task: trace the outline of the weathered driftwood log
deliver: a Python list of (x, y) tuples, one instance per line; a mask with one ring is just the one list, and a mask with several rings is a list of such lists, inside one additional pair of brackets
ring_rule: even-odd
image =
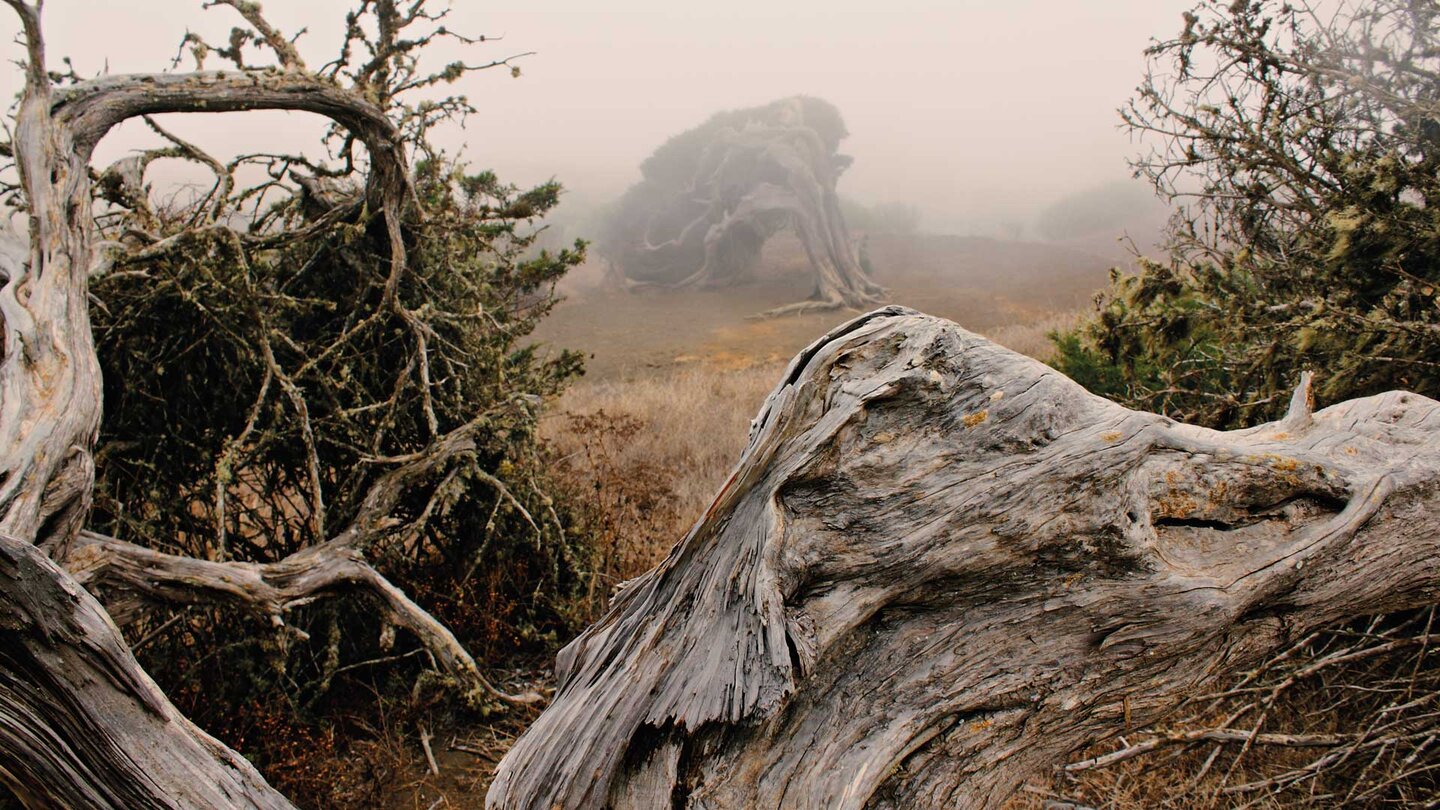
[(141, 669), (101, 605), (33, 545), (0, 534), (0, 716), (0, 783), (10, 788), (28, 807), (82, 810), (149, 808), (292, 808), (291, 803), (267, 785), (250, 763), (188, 722)]
[(760, 107), (717, 114), (702, 125), (672, 138), (641, 165), (643, 180), (625, 193), (603, 247), (627, 279), (638, 283), (671, 286), (732, 284), (749, 276), (766, 241), (788, 227), (800, 238), (815, 275), (815, 288), (809, 300), (771, 310), (766, 315), (873, 305), (884, 300), (884, 290), (868, 278), (841, 212), (835, 183), (851, 158), (837, 153), (838, 143), (846, 134), (839, 112), (826, 101), (804, 96), (784, 99)]
[(1244, 431), (1217, 432), (1126, 409), (1088, 393), (1065, 376), (941, 320), (892, 307), (851, 321), (799, 355), (761, 411), (740, 464), (707, 512), (660, 566), (623, 588), (606, 616), (561, 653), (557, 698), (504, 759), (487, 801), (490, 808), (862, 808), (978, 808), (999, 806), (1026, 778), (1088, 744), (1153, 720), (1188, 693), (1265, 655), (1302, 633), (1343, 617), (1431, 602), (1439, 597), (1440, 403), (1402, 391), (1346, 402), (1311, 415), (1307, 380), (1284, 421)]

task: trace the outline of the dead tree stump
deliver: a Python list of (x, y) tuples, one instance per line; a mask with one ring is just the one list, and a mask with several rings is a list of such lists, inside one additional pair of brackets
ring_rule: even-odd
[(1063, 375), (942, 320), (892, 307), (855, 319), (799, 354), (755, 420), (749, 447), (713, 504), (660, 566), (624, 587), (605, 616), (559, 655), (556, 699), (505, 758), (488, 798), (489, 808), (994, 808), (1027, 778), (1091, 743), (1153, 720), (1188, 694), (1261, 658), (1310, 630), (1346, 617), (1435, 602), (1440, 579), (1435, 511), (1440, 491), (1440, 402), (1401, 391), (1350, 401), (1311, 414), (1307, 378), (1282, 422), (1222, 433), (1126, 409), (1089, 393)]

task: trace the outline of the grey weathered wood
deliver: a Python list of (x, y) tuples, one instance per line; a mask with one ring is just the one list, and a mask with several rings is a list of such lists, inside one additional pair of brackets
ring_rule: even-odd
[(34, 546), (0, 534), (0, 723), (0, 783), (10, 788), (28, 807), (79, 810), (132, 810), (155, 808), (230, 810), (234, 808), (289, 809), (293, 805), (267, 785), (250, 763), (187, 721), (140, 668), (102, 607), (79, 585)]
[(1088, 744), (1155, 719), (1188, 693), (1273, 651), (1307, 631), (1344, 617), (1434, 602), (1440, 595), (1440, 539), (1434, 514), (1440, 494), (1440, 403), (1403, 391), (1350, 401), (1310, 414), (1308, 379), (1282, 422), (1230, 433), (1184, 425), (1096, 398), (1059, 373), (939, 319), (892, 307), (844, 324), (798, 356), (757, 417), (748, 449), (713, 504), (662, 564), (621, 590), (607, 615), (560, 654), (557, 698), (502, 761), (487, 803), (490, 808), (654, 807), (725, 808), (986, 808), (999, 806), (1031, 773), (1058, 764)]

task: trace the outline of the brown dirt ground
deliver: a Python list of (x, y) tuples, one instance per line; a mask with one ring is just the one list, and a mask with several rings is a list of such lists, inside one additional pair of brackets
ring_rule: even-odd
[[(588, 353), (587, 376), (592, 379), (621, 380), (653, 375), (659, 370), (700, 360), (717, 365), (742, 367), (787, 359), (828, 329), (858, 314), (851, 310), (751, 321), (759, 312), (804, 299), (810, 292), (809, 272), (803, 252), (794, 238), (777, 238), (767, 245), (754, 281), (741, 286), (692, 290), (649, 289), (632, 292), (608, 289), (593, 282), (599, 268), (582, 268), (576, 280), (561, 290), (567, 296), (536, 332), (536, 339), (552, 346), (582, 349)], [(983, 238), (935, 235), (875, 235), (868, 243), (875, 279), (890, 291), (890, 301), (950, 319), (978, 333), (1039, 320), (1049, 315), (1084, 308), (1104, 282), (1112, 261), (1094, 252), (1053, 244), (1005, 242)]]

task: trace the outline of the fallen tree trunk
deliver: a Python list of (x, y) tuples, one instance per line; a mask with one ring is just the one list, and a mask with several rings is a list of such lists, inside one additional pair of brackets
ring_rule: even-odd
[(789, 808), (986, 808), (999, 806), (1032, 774), (1060, 763), (1082, 747), (1156, 719), (1194, 691), (1258, 660), (1313, 629), (1341, 619), (1439, 600), (1440, 403), (1402, 391), (1346, 402), (1312, 414), (1307, 377), (1283, 421), (1229, 433), (1188, 426), (1102, 400), (1051, 369), (933, 317), (890, 307), (841, 326), (798, 356), (757, 417), (748, 449), (712, 506), (661, 565), (621, 590), (607, 615), (560, 654), (557, 698), (503, 760), (487, 801), (490, 808)]
[(0, 534), (0, 716), (0, 783), (13, 790), (27, 807), (81, 810), (152, 808), (292, 808), (290, 803), (266, 783), (250, 763), (188, 722), (141, 669), (102, 607), (61, 569), (32, 545)]

